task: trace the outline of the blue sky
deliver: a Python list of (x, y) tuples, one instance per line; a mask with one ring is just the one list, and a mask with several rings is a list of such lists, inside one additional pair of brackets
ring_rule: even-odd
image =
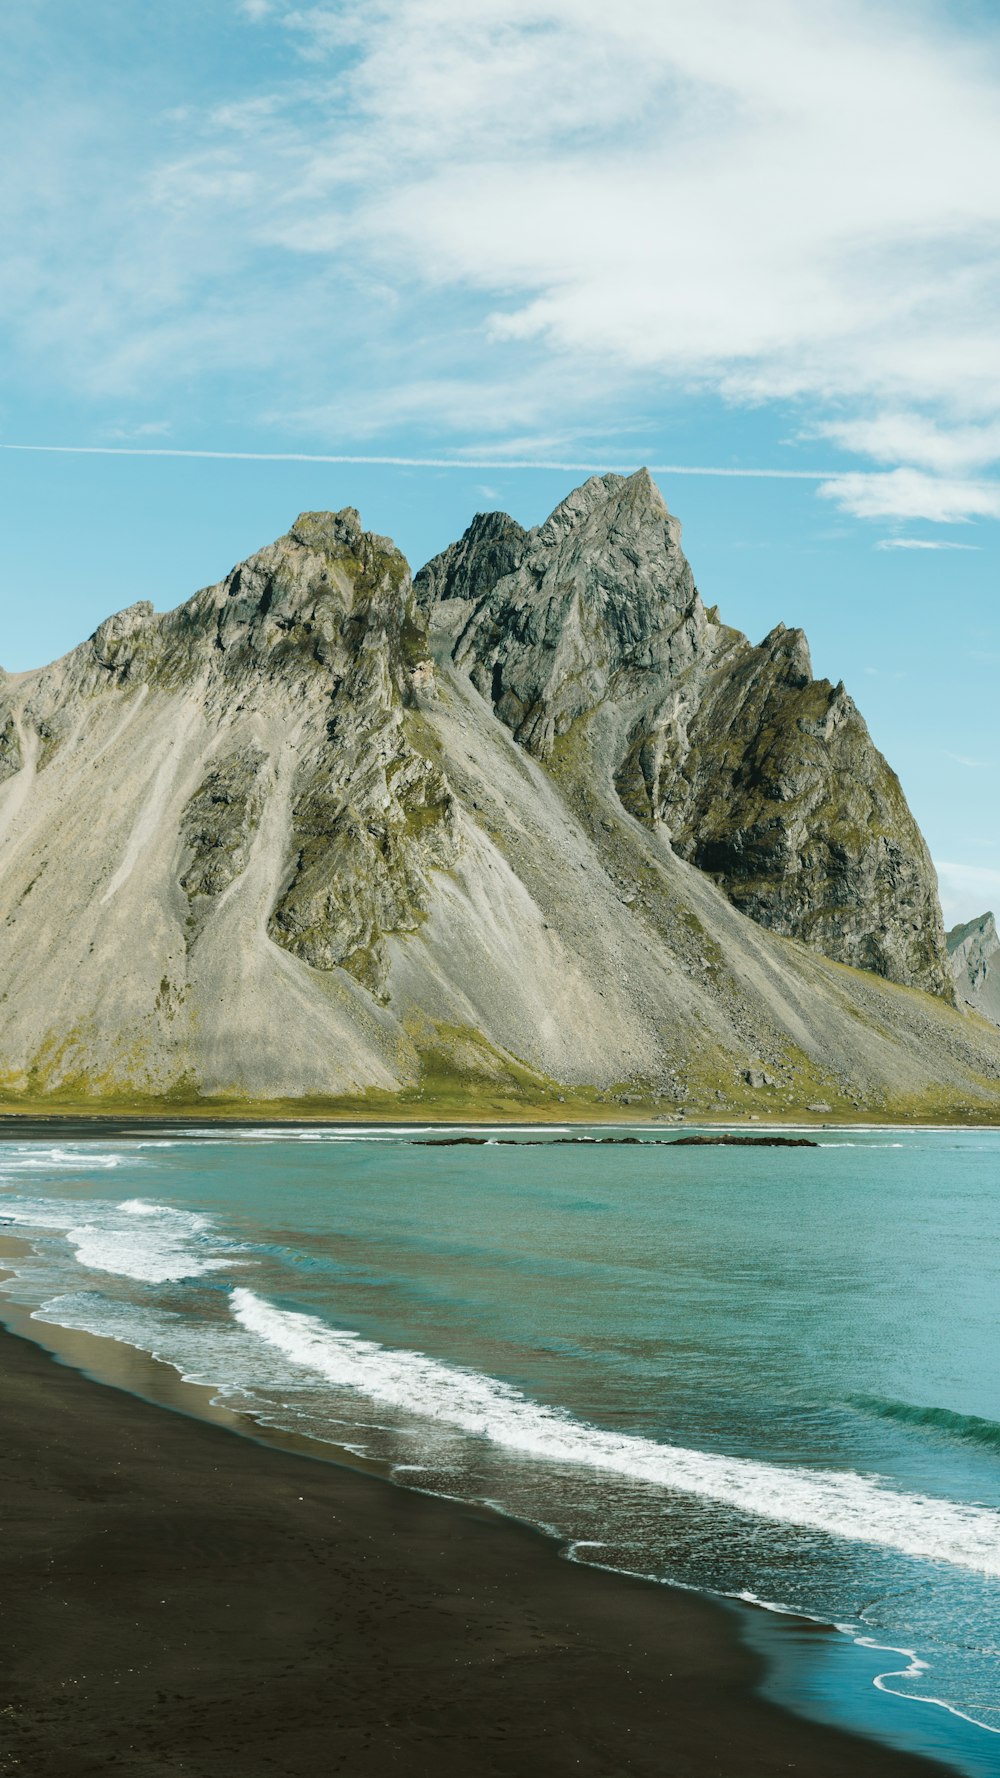
[(535, 522), (591, 468), (655, 465), (706, 599), (756, 639), (780, 619), (807, 629), (817, 672), (845, 680), (902, 780), (939, 864), (947, 916), (964, 918), (1000, 902), (997, 565), (1000, 510), (1000, 19), (991, 5), (788, 0), (476, 0), (382, 0), (294, 7), (281, 0), (176, 0), (161, 9), (114, 0), (6, 0), (0, 32), (6, 71), (0, 281), (0, 661), (12, 671), (52, 658), (134, 597), (170, 606), (284, 529), (302, 507), (357, 505), (369, 527), (393, 535), (416, 566), (490, 505)]

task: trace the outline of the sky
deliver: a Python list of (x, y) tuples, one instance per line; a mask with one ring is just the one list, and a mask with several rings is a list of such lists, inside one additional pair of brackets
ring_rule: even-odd
[(614, 0), (367, 0), (295, 6), (284, 0), (87, 0), (4, 0), (0, 37), (5, 76), (0, 178), (0, 663), (16, 672), (57, 656), (134, 598), (169, 608), (287, 528), (300, 509), (357, 506), (368, 528), (393, 536), (415, 568), (492, 506), (534, 524), (590, 472), (649, 465), (677, 516), (703, 597), (756, 641), (780, 620), (806, 629), (817, 674), (845, 682), (901, 780), (937, 862), (947, 923), (1000, 907), (998, 668), (1000, 664), (1000, 14), (990, 0)]

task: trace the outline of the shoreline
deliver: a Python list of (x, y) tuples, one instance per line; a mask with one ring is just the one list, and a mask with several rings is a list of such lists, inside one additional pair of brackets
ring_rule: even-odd
[(409, 1118), (341, 1113), (282, 1112), (271, 1116), (196, 1108), (180, 1112), (114, 1112), (84, 1108), (45, 1111), (0, 1109), (0, 1143), (8, 1137), (31, 1140), (71, 1129), (82, 1139), (96, 1134), (112, 1138), (151, 1133), (189, 1136), (188, 1125), (199, 1125), (195, 1139), (205, 1131), (274, 1130), (282, 1134), (298, 1129), (338, 1131), (346, 1127), (364, 1134), (379, 1132), (404, 1134), (457, 1128), (470, 1129), (543, 1130), (599, 1128), (655, 1131), (666, 1139), (699, 1130), (756, 1133), (845, 1131), (861, 1134), (918, 1131), (928, 1135), (1000, 1130), (1000, 1121), (968, 1120), (959, 1123), (839, 1118), (833, 1113), (808, 1119), (736, 1115), (728, 1118), (691, 1116), (676, 1120), (658, 1115), (622, 1115), (622, 1107), (615, 1107), (616, 1116), (555, 1115), (544, 1108), (527, 1108), (519, 1113), (443, 1115), (439, 1109)]
[(814, 1778), (939, 1778), (955, 1769), (793, 1713), (759, 1695), (767, 1665), (736, 1609), (704, 1596), (560, 1559), (553, 1538), (496, 1513), (419, 1493), (321, 1453), (298, 1451), (222, 1408), (207, 1415), (194, 1399), (212, 1392), (179, 1380), (174, 1401), (156, 1405), (126, 1384), (97, 1381), (79, 1370), (83, 1352), (56, 1360), (34, 1334), (0, 1331), (0, 1388), (6, 1435), (0, 1458), (0, 1501), (8, 1559), (1, 1647), (10, 1701), (0, 1712), (0, 1771), (29, 1770), (46, 1778), (93, 1778), (118, 1764), (137, 1778), (175, 1769), (312, 1778), (313, 1772), (540, 1775), (668, 1772), (675, 1778), (765, 1778), (796, 1765)]
[[(363, 1456), (357, 1449), (268, 1424), (219, 1400), (220, 1385), (192, 1381), (167, 1361), (118, 1339), (35, 1318), (35, 1309), (0, 1295), (0, 1343), (3, 1329), (97, 1386), (118, 1391), (149, 1406), (220, 1428), (252, 1445), (354, 1473), (388, 1487), (478, 1514), (529, 1534), (550, 1559), (576, 1564), (586, 1573), (632, 1582), (675, 1599), (696, 1599), (720, 1615), (720, 1632), (756, 1653), (759, 1667), (750, 1694), (820, 1731), (824, 1729), (921, 1762), (921, 1769), (958, 1777), (984, 1771), (981, 1725), (934, 1697), (913, 1697), (882, 1683), (902, 1671), (872, 1657), (877, 1654), (912, 1660), (912, 1651), (844, 1634), (836, 1623), (747, 1594), (722, 1593), (581, 1559), (578, 1547), (542, 1525), (507, 1512), (495, 1502), (468, 1503), (413, 1487), (383, 1462)], [(27, 1239), (0, 1234), (0, 1280), (16, 1277), (16, 1260), (31, 1251)], [(960, 1753), (952, 1744), (934, 1720), (939, 1709), (973, 1733)], [(913, 1714), (914, 1706), (932, 1706), (931, 1716)], [(896, 1714), (896, 1725), (887, 1720), (886, 1709)]]

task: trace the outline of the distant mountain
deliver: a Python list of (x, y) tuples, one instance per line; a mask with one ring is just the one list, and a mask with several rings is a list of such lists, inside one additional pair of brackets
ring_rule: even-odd
[(595, 477), (531, 532), (501, 514), (485, 515), (415, 579), (390, 541), (363, 531), (356, 512), (302, 514), (288, 534), (167, 615), (142, 602), (108, 619), (85, 644), (41, 671), (0, 678), (0, 1092), (21, 1103), (302, 1102), (384, 1110), (413, 1104), (484, 1108), (620, 1097), (671, 1108), (784, 1110), (809, 1104), (923, 1111), (1000, 1102), (1000, 1041), (955, 1011), (932, 866), (899, 786), (843, 687), (812, 679), (804, 637), (779, 625), (757, 648), (703, 607), (680, 547), (679, 528), (647, 474)]
[(1000, 1025), (1000, 939), (992, 912), (987, 912), (971, 922), (954, 927), (947, 935), (947, 952), (959, 1001), (969, 1005), (994, 1024)]

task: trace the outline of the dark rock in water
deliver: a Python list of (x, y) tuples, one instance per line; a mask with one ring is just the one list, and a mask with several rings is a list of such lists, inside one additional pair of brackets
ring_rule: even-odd
[(606, 1136), (602, 1137), (582, 1136), (560, 1137), (554, 1138), (552, 1144), (631, 1145), (648, 1146), (655, 1145), (659, 1139), (655, 1138), (644, 1139), (633, 1135), (626, 1136)]
[(668, 1146), (719, 1146), (818, 1147), (818, 1143), (810, 1138), (779, 1135), (746, 1135), (723, 1133), (719, 1134), (695, 1134), (678, 1137), (640, 1137), (633, 1135), (593, 1137), (587, 1136), (530, 1137), (486, 1137), (467, 1135), (448, 1137), (417, 1138), (420, 1146), (559, 1146), (563, 1145)]
[(419, 1139), (419, 1146), (479, 1146), (486, 1145), (489, 1139), (484, 1137), (466, 1136), (457, 1136), (453, 1137), (435, 1137)]
[(725, 1133), (717, 1135), (690, 1135), (673, 1139), (670, 1145), (679, 1146), (752, 1146), (775, 1147), (807, 1147), (814, 1148), (820, 1145), (816, 1141), (803, 1137), (790, 1137), (779, 1135), (742, 1135)]
[(550, 1138), (498, 1137), (491, 1138), (464, 1135), (451, 1137), (435, 1137), (418, 1139), (421, 1146), (480, 1146), (484, 1145), (507, 1146), (607, 1145), (627, 1145), (650, 1146), (662, 1144), (664, 1139), (658, 1138), (643, 1139), (634, 1135), (597, 1137), (589, 1136), (563, 1136)]

